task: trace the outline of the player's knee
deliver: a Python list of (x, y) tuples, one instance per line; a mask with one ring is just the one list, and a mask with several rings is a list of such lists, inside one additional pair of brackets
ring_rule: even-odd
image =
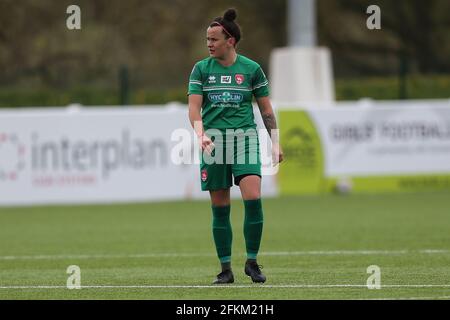
[(217, 191), (211, 192), (211, 199), (212, 205), (217, 206), (226, 206), (230, 204), (230, 200), (229, 193), (227, 190), (219, 190), (221, 191)]
[(212, 201), (212, 205), (218, 207), (226, 206), (230, 205), (230, 201), (225, 200), (221, 199), (217, 200), (217, 199), (213, 200)]
[(259, 190), (250, 190), (252, 191), (247, 191), (244, 196), (244, 200), (256, 200), (261, 198), (261, 194)]

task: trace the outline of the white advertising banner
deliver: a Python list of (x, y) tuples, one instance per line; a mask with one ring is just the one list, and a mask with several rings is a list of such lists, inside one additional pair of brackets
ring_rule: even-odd
[[(191, 198), (209, 198), (208, 192), (200, 192), (200, 172), (198, 163), (195, 163), (193, 134), (188, 120), (187, 106), (170, 108), (145, 107), (133, 108), (43, 109), (0, 111), (0, 205), (19, 205), (65, 203), (87, 203), (172, 200)], [(263, 180), (263, 195), (276, 195), (275, 178), (269, 177)], [(238, 190), (232, 190), (232, 196), (240, 195)], [(187, 151), (180, 160), (183, 150)]]
[(410, 175), (450, 173), (450, 107), (448, 103), (404, 107), (399, 104), (393, 103), (390, 105), (376, 106), (368, 108), (351, 106), (344, 106), (329, 108), (308, 109), (307, 111), (319, 134), (324, 154), (324, 173), (326, 177), (350, 176)]

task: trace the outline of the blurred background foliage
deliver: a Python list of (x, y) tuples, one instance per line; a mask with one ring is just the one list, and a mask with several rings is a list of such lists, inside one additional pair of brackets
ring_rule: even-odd
[[(59, 106), (77, 102), (86, 105), (117, 105), (126, 102), (132, 104), (156, 104), (174, 101), (185, 103), (187, 79), (194, 63), (207, 56), (205, 34), (206, 28), (213, 18), (220, 15), (230, 6), (238, 10), (238, 22), (243, 30), (243, 38), (238, 48), (240, 53), (258, 61), (268, 74), (270, 53), (273, 48), (287, 46), (287, 0), (237, 0), (233, 1), (181, 0), (0, 0), (0, 107), (35, 106)], [(376, 99), (421, 98), (449, 98), (450, 88), (450, 1), (446, 0), (317, 0), (317, 21), (318, 45), (329, 47), (332, 53), (337, 100), (345, 100), (369, 97)], [(366, 25), (366, 8), (374, 3), (381, 7), (381, 30), (367, 30)], [(71, 31), (66, 28), (67, 6), (77, 4), (81, 9), (82, 29)], [(405, 92), (399, 96), (399, 73), (407, 80)]]

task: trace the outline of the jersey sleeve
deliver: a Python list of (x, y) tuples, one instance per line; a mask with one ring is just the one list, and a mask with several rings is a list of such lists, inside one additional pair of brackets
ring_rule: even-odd
[(193, 68), (189, 78), (188, 95), (193, 94), (198, 94), (202, 95), (203, 93), (203, 85), (202, 76), (198, 63), (193, 67)]
[(253, 82), (252, 92), (256, 98), (268, 96), (269, 94), (269, 90), (268, 81), (261, 67), (258, 67), (254, 75)]

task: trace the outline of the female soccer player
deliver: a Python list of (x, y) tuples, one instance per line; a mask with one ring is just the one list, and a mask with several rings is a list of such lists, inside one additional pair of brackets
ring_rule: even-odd
[(202, 190), (209, 190), (212, 206), (212, 228), (214, 241), (222, 269), (215, 279), (214, 284), (234, 283), (234, 278), (231, 265), (232, 231), (230, 221), (230, 191), (233, 176), (235, 185), (239, 186), (245, 207), (244, 232), (247, 256), (244, 272), (255, 282), (263, 283), (267, 280), (256, 261), (260, 245), (263, 227), (263, 213), (261, 199), (261, 166), (258, 143), (252, 105), (252, 97), (255, 97), (266, 128), (272, 140), (272, 155), (274, 163), (282, 162), (283, 156), (278, 140), (276, 120), (269, 97), (268, 81), (260, 66), (255, 61), (236, 53), (236, 46), (241, 37), (240, 27), (234, 21), (237, 15), (235, 9), (228, 9), (223, 16), (215, 19), (207, 29), (207, 45), (209, 52), (209, 57), (196, 63), (189, 78), (189, 118), (199, 141), (202, 152), (200, 169)]

